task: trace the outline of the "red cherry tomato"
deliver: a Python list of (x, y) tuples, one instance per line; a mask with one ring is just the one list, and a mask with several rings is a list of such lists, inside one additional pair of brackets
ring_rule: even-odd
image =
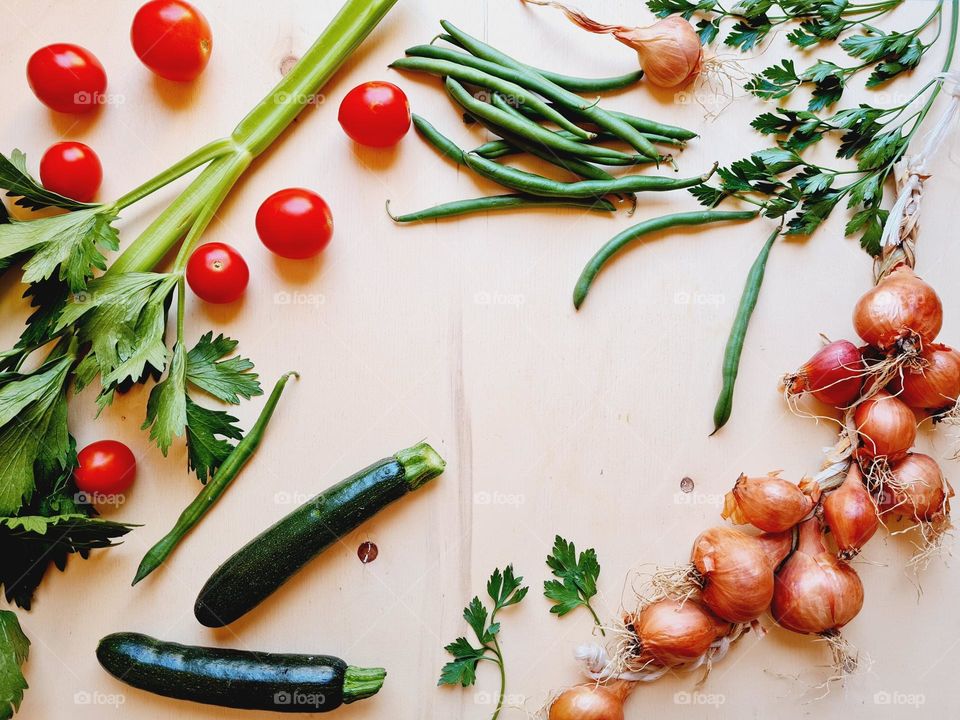
[(261, 240), (266, 247), (276, 254), (289, 259), (304, 259), (317, 255), (329, 244), (333, 231), (333, 221), (329, 207), (321, 197), (312, 191), (301, 188), (289, 188), (274, 193), (263, 202), (256, 215), (256, 229)]
[(40, 162), (40, 178), (44, 187), (63, 196), (82, 202), (92, 201), (102, 181), (102, 166), (96, 153), (88, 146), (79, 142), (67, 141), (57, 143), (48, 148)]
[(346, 134), (359, 144), (374, 147), (386, 147), (394, 145), (407, 133), (411, 124), (411, 118), (409, 104), (406, 96), (400, 88), (388, 82), (375, 81), (362, 84), (356, 87), (347, 94), (340, 105), (338, 119)]
[(78, 453), (78, 465), (74, 472), (74, 478), (78, 489), (86, 493), (107, 495), (121, 493), (127, 490), (133, 483), (136, 473), (136, 460), (131, 450), (123, 443), (113, 440), (102, 440), (89, 444)]
[(241, 255), (232, 246), (218, 242), (211, 242), (199, 246), (192, 254), (188, 261), (186, 269), (186, 279), (194, 293), (204, 301), (219, 304), (234, 302), (243, 295), (249, 280), (249, 269)]
[(183, 82), (194, 80), (204, 70), (209, 60), (212, 49), (212, 35), (210, 27), (204, 15), (190, 4), (181, 0), (152, 0), (142, 6), (136, 14), (131, 29), (131, 40), (137, 56), (154, 73), (168, 80)]
[(27, 74), (29, 85), (39, 100), (55, 111), (67, 113), (83, 113), (92, 111), (103, 101), (107, 83), (106, 72), (94, 55), (84, 48), (73, 44), (57, 43), (39, 49), (30, 58), (27, 65)]

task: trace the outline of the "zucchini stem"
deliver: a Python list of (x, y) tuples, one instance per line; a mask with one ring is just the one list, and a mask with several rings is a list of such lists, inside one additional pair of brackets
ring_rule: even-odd
[(387, 674), (385, 668), (363, 668), (348, 666), (344, 674), (343, 693), (343, 703), (347, 704), (374, 696), (381, 688)]
[(404, 467), (404, 478), (410, 490), (415, 490), (442, 473), (446, 464), (437, 452), (427, 443), (420, 443), (412, 447), (396, 453), (394, 457)]

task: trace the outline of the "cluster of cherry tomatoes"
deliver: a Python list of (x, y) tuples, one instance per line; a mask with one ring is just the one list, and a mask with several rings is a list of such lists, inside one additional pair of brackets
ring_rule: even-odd
[[(139, 9), (132, 22), (131, 43), (138, 58), (155, 74), (169, 81), (183, 83), (195, 80), (207, 67), (214, 43), (209, 22), (199, 10), (184, 0), (150, 0)], [(28, 84), (38, 99), (55, 112), (77, 114), (90, 113), (107, 103), (107, 74), (97, 57), (84, 47), (69, 43), (55, 43), (37, 50), (27, 61)], [(318, 255), (329, 243), (333, 230), (332, 214), (326, 202), (316, 193), (306, 188), (287, 188), (271, 194), (259, 207), (254, 226), (263, 245), (278, 256), (291, 259), (306, 259)], [(409, 104), (403, 90), (388, 82), (366, 82), (347, 93), (340, 106), (338, 120), (345, 133), (358, 144), (376, 148), (392, 147), (402, 139), (412, 125)], [(250, 278), (249, 266), (238, 251), (226, 243), (210, 241), (192, 252), (185, 269), (186, 281), (196, 296), (209, 303), (231, 303), (242, 297)], [(45, 188), (80, 202), (93, 202), (102, 182), (103, 170), (99, 157), (86, 143), (64, 140), (49, 147), (40, 160), (40, 179)], [(113, 440), (99, 440), (80, 451), (74, 476), (79, 489), (94, 496), (116, 494), (127, 490), (135, 477), (136, 461), (128, 446)]]

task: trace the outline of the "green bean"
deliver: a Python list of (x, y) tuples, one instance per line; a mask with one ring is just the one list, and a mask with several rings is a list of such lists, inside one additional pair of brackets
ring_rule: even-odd
[(544, 101), (517, 84), (474, 68), (448, 61), (417, 57), (410, 57), (395, 61), (389, 66), (396, 69), (427, 73), (444, 77), (452, 77), (464, 82), (483, 87), (515, 97), (517, 101), (534, 109), (541, 115), (582, 139), (591, 139), (594, 135), (582, 129)]
[(697, 133), (681, 128), (618, 111), (610, 111), (610, 114), (617, 118), (622, 120), (643, 133), (652, 133), (684, 141), (690, 140), (699, 137)]
[(753, 211), (716, 211), (708, 210), (667, 215), (645, 221), (626, 229), (607, 242), (586, 264), (576, 284), (573, 295), (574, 306), (578, 310), (584, 301), (596, 276), (607, 262), (627, 245), (641, 236), (679, 226), (700, 225), (719, 221), (744, 220), (755, 218), (758, 214)]
[[(547, 148), (543, 148), (534, 143), (528, 142), (523, 138), (491, 123), (484, 123), (487, 128), (510, 142), (521, 150), (585, 179), (602, 180), (614, 180), (614, 176), (602, 169), (588, 162), (575, 158), (565, 158)], [(493, 98), (494, 106), (509, 114), (519, 115), (499, 94), (495, 94)]]
[[(568, 76), (528, 66), (532, 70), (565, 89), (574, 92), (605, 92), (622, 89), (636, 84), (643, 76), (643, 71), (639, 70), (619, 76), (600, 78), (584, 78)], [(405, 54), (409, 56), (424, 57), (452, 61), (490, 73), (490, 66), (496, 64), (463, 52), (433, 45), (419, 45), (406, 49)]]
[(561, 137), (554, 132), (520, 116), (511, 114), (475, 98), (458, 82), (451, 77), (446, 77), (445, 84), (447, 91), (455, 101), (469, 113), (478, 119), (482, 118), (530, 140), (541, 143), (547, 147), (589, 160), (597, 160), (605, 158), (616, 159), (628, 159), (632, 156), (616, 151), (580, 143)]
[[(494, 159), (515, 154), (522, 151), (510, 142), (501, 139), (483, 144), (472, 151), (488, 159)], [(685, 147), (685, 142), (672, 138), (643, 133), (652, 142), (679, 147)], [(600, 133), (590, 142), (604, 142), (620, 139), (608, 133)], [(558, 130), (557, 134), (574, 140), (574, 135)], [(646, 160), (646, 162), (653, 162), (653, 160)]]
[(530, 68), (488, 45), (459, 30), (445, 19), (440, 25), (466, 49), (474, 55), (520, 72), (520, 84), (590, 120), (604, 129), (614, 133), (634, 147), (641, 154), (655, 159), (658, 155), (656, 149), (639, 131), (623, 120), (605, 111), (595, 104), (589, 103), (577, 95), (548, 80)]
[(766, 265), (772, 245), (780, 233), (781, 228), (777, 228), (770, 236), (764, 245), (749, 271), (735, 319), (725, 348), (722, 371), (723, 385), (714, 410), (714, 434), (727, 422), (732, 412), (734, 391), (741, 356), (749, 323), (758, 299), (765, 272)]
[(423, 137), (443, 155), (461, 165), (465, 164), (464, 158), (465, 152), (458, 146), (439, 132), (435, 127), (422, 117), (412, 113), (412, 121), (415, 128), (418, 132)]
[(279, 379), (250, 431), (240, 440), (197, 496), (182, 513), (171, 530), (146, 553), (139, 566), (132, 584), (136, 584), (160, 566), (189, 531), (204, 517), (243, 468), (259, 445), (289, 377), (298, 373), (288, 372)]
[(506, 194), (449, 202), (411, 213), (397, 216), (391, 215), (387, 200), (387, 213), (396, 223), (411, 223), (489, 211), (531, 207), (571, 207), (594, 211), (614, 212), (617, 208), (606, 199), (587, 198), (583, 199), (573, 198), (547, 198), (518, 194)]
[(649, 191), (667, 191), (688, 188), (705, 182), (713, 172), (697, 177), (677, 179), (659, 176), (631, 175), (622, 176), (611, 181), (588, 180), (571, 183), (558, 182), (545, 177), (487, 160), (473, 153), (465, 153), (464, 158), (467, 165), (476, 172), (502, 185), (524, 193), (548, 197), (598, 197), (609, 194)]

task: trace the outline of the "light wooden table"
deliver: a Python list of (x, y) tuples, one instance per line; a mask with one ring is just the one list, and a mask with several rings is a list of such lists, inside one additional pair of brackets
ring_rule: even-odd
[[(590, 618), (580, 612), (558, 621), (539, 592), (555, 533), (596, 548), (602, 563), (600, 609), (610, 618), (620, 606), (626, 573), (645, 564), (683, 562), (694, 535), (719, 519), (719, 500), (741, 471), (757, 474), (781, 468), (791, 480), (816, 470), (833, 430), (789, 414), (777, 390), (777, 378), (816, 350), (819, 333), (851, 337), (850, 310), (870, 281), (870, 263), (854, 242), (843, 238), (844, 213), (839, 211), (814, 238), (777, 243), (744, 355), (733, 420), (719, 435), (708, 439), (723, 347), (746, 272), (770, 228), (766, 222), (660, 236), (624, 254), (603, 273), (581, 312), (574, 312), (569, 297), (582, 264), (602, 242), (637, 219), (696, 206), (685, 193), (645, 198), (633, 221), (560, 211), (518, 213), (396, 228), (382, 211), (386, 197), (401, 211), (494, 189), (445, 163), (412, 133), (394, 152), (353, 147), (335, 122), (342, 94), (362, 80), (389, 79), (405, 88), (416, 111), (465, 144), (481, 135), (462, 126), (435, 81), (399, 75), (385, 67), (409, 45), (430, 41), (442, 16), (531, 62), (581, 75), (615, 74), (635, 68), (633, 54), (610, 39), (579, 33), (554, 11), (526, 9), (512, 0), (448, 4), (439, 0), (403, 0), (324, 91), (328, 102), (310, 111), (251, 169), (206, 236), (238, 246), (251, 264), (252, 282), (242, 303), (221, 309), (187, 299), (190, 339), (212, 328), (238, 338), (268, 384), (289, 368), (303, 373), (287, 392), (257, 458), (163, 569), (133, 590), (128, 585), (143, 551), (165, 532), (198, 489), (179, 447), (165, 460), (141, 431), (146, 390), (122, 396), (95, 424), (90, 392), (72, 402), (72, 423), (81, 445), (103, 436), (120, 438), (139, 452), (139, 479), (126, 504), (105, 516), (143, 524), (122, 546), (48, 574), (31, 613), (19, 613), (32, 643), (23, 720), (257, 716), (157, 698), (112, 680), (94, 660), (96, 640), (114, 630), (135, 630), (178, 641), (275, 651), (329, 652), (358, 665), (385, 665), (391, 674), (378, 698), (337, 711), (340, 718), (486, 718), (492, 713), (496, 674), (485, 666), (475, 689), (436, 688), (444, 644), (466, 630), (460, 610), (496, 567), (512, 562), (533, 588), (525, 603), (501, 615), (512, 699), (535, 711), (552, 690), (578, 681), (571, 649), (590, 638)], [(277, 81), (283, 59), (303, 51), (339, 6), (339, 1), (199, 2), (215, 30), (214, 59), (197, 84), (179, 87), (154, 79), (136, 59), (127, 41), (134, 2), (1, 1), (0, 68), (4, 97), (0, 134), (2, 149), (24, 148), (34, 169), (44, 148), (60, 138), (80, 139), (97, 149), (107, 170), (101, 197), (115, 196), (232, 126)], [(960, 656), (959, 578), (951, 567), (935, 562), (916, 588), (905, 573), (910, 542), (884, 536), (873, 540), (857, 565), (866, 586), (866, 606), (845, 633), (874, 660), (871, 669), (812, 705), (828, 657), (824, 646), (773, 627), (761, 641), (751, 634), (716, 668), (701, 697), (691, 699), (696, 677), (670, 677), (638, 690), (628, 706), (629, 718), (780, 717), (910, 718), (939, 716), (960, 710), (955, 668)], [(216, 632), (200, 627), (191, 614), (196, 593), (211, 571), (240, 544), (321, 489), (366, 464), (426, 437), (450, 463), (440, 480), (363, 525), (236, 626)], [(91, 120), (54, 117), (34, 100), (23, 77), (27, 56), (42, 44), (64, 40), (85, 44), (103, 61), (118, 103)], [(639, 87), (610, 98), (607, 105), (691, 127), (703, 134), (680, 157), (683, 172), (698, 172), (715, 160), (726, 163), (764, 145), (746, 125), (762, 104), (739, 98), (709, 122), (702, 106)], [(278, 188), (301, 185), (320, 191), (332, 207), (337, 228), (332, 244), (317, 262), (286, 262), (273, 257), (257, 242), (253, 220), (259, 201)], [(954, 209), (960, 173), (956, 143), (936, 163), (925, 201), (918, 270), (939, 289), (947, 310), (943, 339), (960, 342)], [(640, 1), (582, 1), (600, 19), (641, 24), (650, 18)], [(14, 339), (25, 311), (15, 277), (3, 279), (3, 342)], [(122, 235), (129, 241), (174, 192), (124, 213)], [(952, 450), (949, 438), (924, 426), (920, 446), (943, 461)], [(889, 90), (905, 97), (936, 71), (938, 57)], [(380, 559), (363, 566), (355, 551), (365, 539), (378, 543)], [(782, 36), (747, 69), (777, 61), (786, 45)], [(896, 15), (903, 27), (930, 4), (913, 0)], [(246, 427), (260, 407), (260, 399), (239, 410)], [(678, 490), (685, 475), (696, 482), (692, 495)]]

